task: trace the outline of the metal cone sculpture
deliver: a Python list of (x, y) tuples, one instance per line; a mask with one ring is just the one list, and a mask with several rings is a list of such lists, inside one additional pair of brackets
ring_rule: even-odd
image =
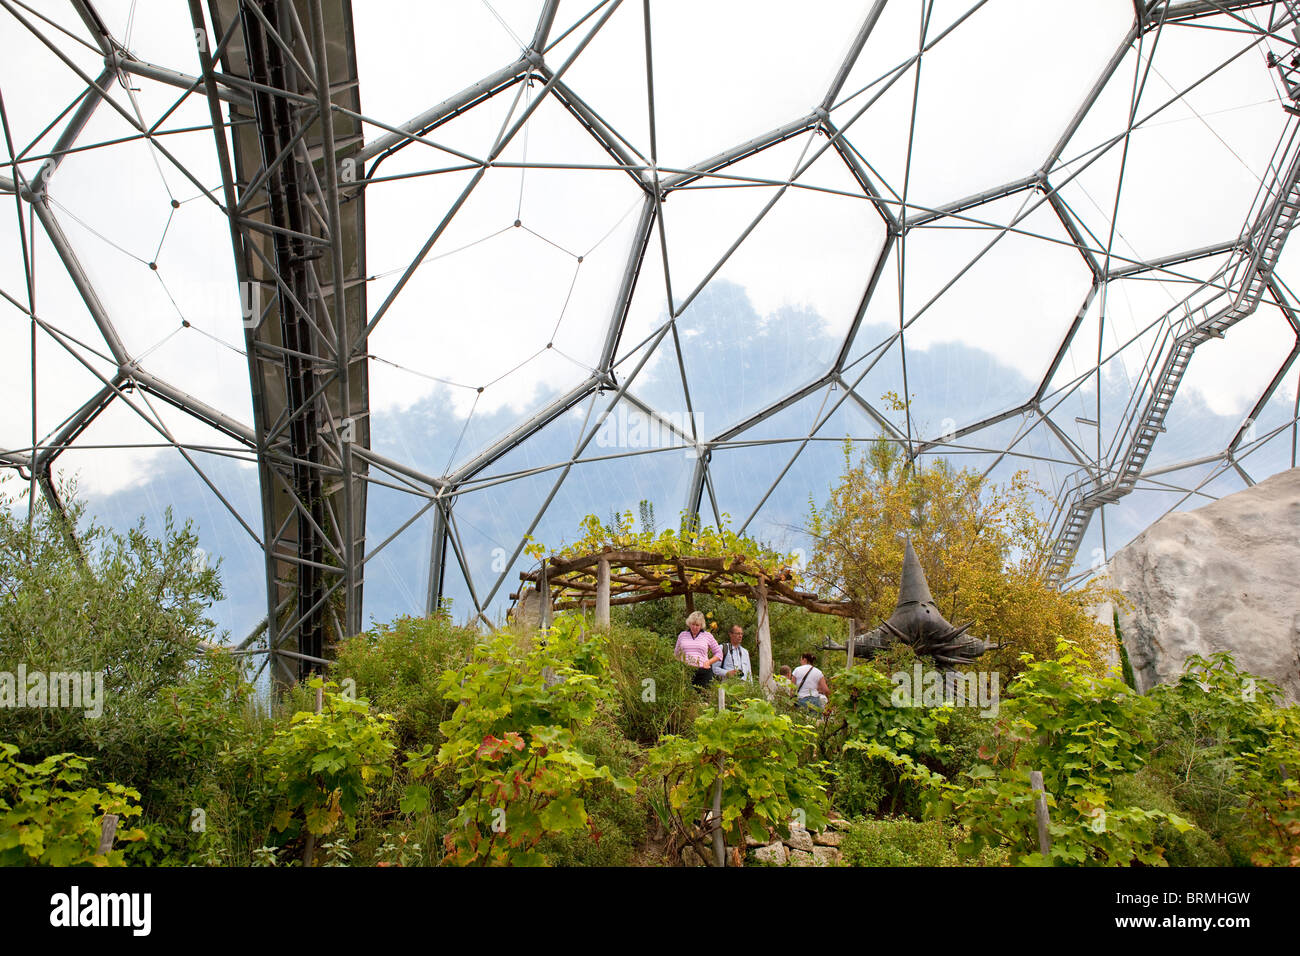
[(913, 647), (917, 655), (931, 657), (939, 667), (946, 669), (972, 663), (994, 645), (965, 634), (971, 624), (955, 627), (944, 619), (934, 602), (923, 570), (909, 538), (906, 543), (901, 575), (898, 603), (890, 617), (876, 629), (855, 639), (855, 653), (868, 657), (900, 641)]

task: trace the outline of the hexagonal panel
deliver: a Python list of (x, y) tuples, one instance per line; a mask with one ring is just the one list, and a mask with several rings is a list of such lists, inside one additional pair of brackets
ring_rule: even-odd
[[(1050, 206), (1036, 191), (1024, 191), (914, 229), (892, 251), (849, 356), (853, 359), (880, 340), (883, 329), (902, 325), (909, 393), (916, 393), (912, 416), (928, 438), (1030, 400), (1091, 282), (1091, 274)], [(1004, 347), (1014, 339), (1015, 349)]]
[[(861, 91), (837, 110), (836, 119), (900, 197), (906, 188), (909, 207), (928, 208), (1024, 177), (1041, 167), (1050, 150), (1133, 21), (1132, 3), (1119, 0), (1090, 5), (1086, 12), (1069, 0), (1049, 2), (990, 3), (973, 10), (967, 3), (929, 6), (889, 5), (846, 85), (846, 95)], [(897, 66), (919, 49), (924, 28), (925, 48), (918, 65), (898, 75)], [(849, 120), (893, 79), (895, 85), (855, 123)]]
[[(1129, 53), (1113, 74), (1099, 98), (1065, 148), (1050, 178), (1097, 244), (1130, 259), (1145, 260), (1236, 238), (1287, 126), (1288, 116), (1279, 105), (1271, 73), (1254, 47), (1258, 39), (1237, 29), (1206, 29), (1212, 21), (1171, 26)], [(1206, 184), (1212, 183), (1219, 202), (1204, 202)], [(1171, 161), (1169, 157), (1195, 157), (1195, 161)], [(1133, 134), (1125, 137), (1132, 116)]]
[[(655, 129), (660, 167), (672, 170), (684, 169), (721, 151), (812, 112), (824, 98), (832, 78), (866, 14), (869, 3), (824, 0), (804, 4), (796, 18), (785, 4), (765, 0), (747, 4), (743, 16), (723, 2), (651, 5), (651, 54), (653, 58)], [(645, 157), (651, 156), (643, 13), (641, 5), (623, 4), (584, 50), (566, 77), (572, 88)], [(593, 17), (547, 55), (556, 70), (598, 18)], [(778, 23), (783, 37), (779, 51), (771, 46), (771, 28)]]

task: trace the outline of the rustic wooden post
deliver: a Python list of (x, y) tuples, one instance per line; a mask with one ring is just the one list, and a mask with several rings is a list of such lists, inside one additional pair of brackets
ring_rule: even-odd
[[(316, 835), (309, 830), (306, 837), (303, 855), (303, 867), (310, 867), (314, 865), (314, 854), (316, 839)], [(321, 714), (323, 707), (323, 685), (315, 688), (315, 714)]]
[(119, 816), (115, 814), (105, 814), (101, 824), (101, 836), (97, 851), (98, 855), (106, 855), (111, 849), (114, 842), (119, 822)]
[(1042, 772), (1035, 770), (1030, 772), (1031, 787), (1036, 793), (1035, 809), (1040, 853), (1046, 858), (1050, 858), (1050, 841), (1049, 828), (1050, 820), (1045, 798), (1045, 793)]
[(542, 561), (538, 588), (541, 601), (539, 616), (541, 630), (550, 629), (552, 618), (551, 598), (548, 577), (548, 567), (549, 559), (544, 557)]
[(611, 579), (610, 568), (610, 562), (606, 559), (601, 559), (598, 563), (596, 608), (595, 625), (598, 629), (610, 627), (610, 622)]
[(850, 616), (848, 624), (848, 633), (846, 655), (846, 668), (851, 668), (853, 664), (855, 649), (854, 644), (857, 634), (857, 619)]
[(690, 577), (681, 559), (677, 558), (674, 562), (679, 580), (682, 586), (685, 602), (685, 608), (688, 616), (696, 610), (694, 601), (694, 597), (691, 587)]
[[(726, 867), (726, 854), (725, 837), (722, 827), (722, 812), (721, 805), (723, 785), (722, 774), (724, 767), (724, 759), (720, 753), (718, 759), (718, 775), (715, 781), (712, 806), (711, 823), (715, 866)], [(721, 714), (726, 708), (724, 687), (718, 686), (718, 713)]]
[(757, 637), (759, 664), (759, 685), (770, 699), (774, 693), (772, 650), (768, 610), (766, 578), (759, 574), (757, 588)]

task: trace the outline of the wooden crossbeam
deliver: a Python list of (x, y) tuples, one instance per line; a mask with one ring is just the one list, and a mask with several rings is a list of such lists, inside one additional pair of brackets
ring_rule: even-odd
[[(820, 613), (853, 619), (855, 611), (848, 602), (824, 601), (815, 593), (795, 589), (793, 572), (786, 567), (772, 576), (744, 556), (666, 556), (650, 552), (608, 549), (603, 551), (571, 558), (549, 557), (537, 571), (519, 573), (521, 582), (538, 587), (544, 581), (554, 594), (554, 608), (567, 609), (590, 606), (592, 597), (599, 597), (598, 573), (601, 562), (607, 562), (609, 569), (609, 605), (626, 605), (678, 596), (686, 596), (689, 610), (695, 593), (742, 596), (758, 600), (760, 582), (766, 582), (766, 600)], [(519, 601), (519, 593), (509, 595), (512, 601)], [(698, 580), (692, 580), (692, 574), (703, 574)]]

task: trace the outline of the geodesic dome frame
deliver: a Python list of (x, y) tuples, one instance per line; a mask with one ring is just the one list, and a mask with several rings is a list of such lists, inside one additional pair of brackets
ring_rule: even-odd
[[(1282, 254), (1300, 204), (1293, 101), (1296, 9), (1290, 2), (1107, 2), (1080, 18), (1076, 6), (1001, 2), (828, 4), (789, 24), (721, 5), (721, 29), (651, 2), (464, 4), (498, 40), (483, 47), (485, 69), (433, 97), (390, 80), (380, 110), (362, 108), (366, 85), (353, 6), (344, 0), (192, 1), (166, 30), (161, 62), (129, 43), (134, 3), (121, 40), (96, 4), (75, 0), (42, 8), (1, 0), (7, 14), (66, 81), (16, 140), (6, 124), (13, 260), (23, 263), (17, 285), (6, 275), (7, 315), (30, 332), (30, 441), (5, 440), (4, 460), (57, 504), (54, 474), (68, 452), (142, 448), (115, 435), (113, 416), (134, 416), (181, 457), (260, 554), (264, 619), (250, 634), (283, 680), (323, 659), (328, 636), (357, 633), (378, 563), (407, 547), (389, 579), (419, 579), (426, 611), (452, 590), (485, 622), (503, 599), (528, 537), (646, 497), (721, 524), (737, 504), (750, 531), (782, 527), (769, 513), (798, 481), (829, 483), (842, 439), (896, 441), (910, 460), (960, 455), (987, 473), (1027, 463), (1054, 494), (1054, 576), (1065, 584), (1108, 557), (1106, 511), (1146, 493), (1166, 510), (1247, 483), (1294, 460), (1296, 416), (1278, 404), (1300, 342)], [(95, 171), (133, 143), (132, 168), (152, 159), (171, 197), (151, 259), (96, 221)], [(1205, 418), (1183, 381), (1217, 342), (1242, 342), (1237, 361), (1259, 370), (1231, 433), (1162, 459), (1165, 431), (1196, 432)], [(161, 282), (179, 323), (137, 323), (130, 289), (88, 263), (101, 240)], [(210, 245), (215, 221), (226, 241), (225, 297), (203, 322), (181, 300), (185, 271)], [(38, 399), (42, 336), (94, 386), (50, 414)], [(1073, 96), (1052, 123), (1006, 116), (1058, 62), (1072, 67)], [(80, 326), (45, 307), (46, 245), (59, 264), (89, 323)], [(1222, 161), (1147, 141), (1174, 120), (1226, 148)], [(200, 334), (216, 342), (221, 387), (204, 381), (203, 360), (167, 350)], [(1091, 40), (1034, 34), (1036, 18), (1058, 17), (1050, 28), (1106, 21)], [(213, 399), (238, 370), (250, 387), (244, 416)], [(255, 467), (255, 494), (238, 501), (219, 462)], [(434, 13), (438, 41), (472, 47), (466, 23)], [(728, 44), (742, 19), (778, 47), (772, 53)], [(780, 44), (812, 39), (812, 53), (782, 72)], [(399, 401), (393, 370), (437, 389)], [(206, 216), (202, 244), (169, 231), (190, 216)], [(400, 43), (402, 20), (369, 25), (387, 46)], [(734, 111), (757, 129), (729, 141)], [(1251, 133), (1221, 127), (1249, 108)], [(1235, 83), (1270, 96), (1241, 105)], [(1022, 165), (1009, 177), (988, 172), (1002, 159)], [(1182, 216), (1171, 238), (1149, 228)], [(1268, 316), (1264, 346), (1248, 336)], [(1221, 209), (1205, 224), (1188, 210)], [(492, 397), (524, 381), (503, 405)]]

